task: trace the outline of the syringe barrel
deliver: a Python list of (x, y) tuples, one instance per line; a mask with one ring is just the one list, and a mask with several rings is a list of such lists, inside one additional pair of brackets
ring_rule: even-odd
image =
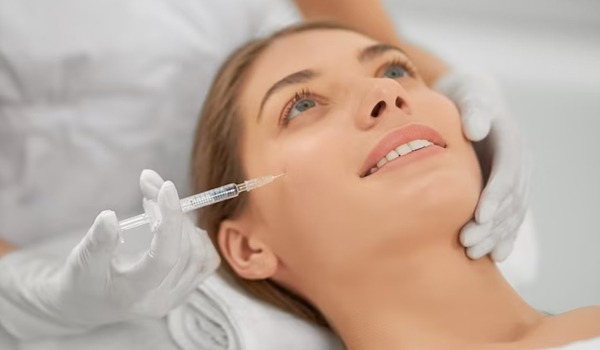
[(185, 198), (180, 200), (181, 207), (183, 212), (187, 212), (193, 210), (219, 202), (233, 198), (239, 195), (239, 191), (236, 184), (229, 184), (217, 188), (194, 195)]

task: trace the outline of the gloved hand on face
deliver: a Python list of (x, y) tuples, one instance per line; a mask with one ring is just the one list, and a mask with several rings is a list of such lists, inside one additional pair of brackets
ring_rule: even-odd
[(478, 259), (490, 253), (494, 261), (501, 261), (507, 258), (512, 251), (518, 230), (525, 217), (527, 210), (531, 165), (529, 153), (525, 151), (517, 127), (506, 111), (498, 87), (491, 78), (483, 75), (458, 72), (451, 72), (436, 81), (435, 89), (447, 96), (457, 105), (461, 113), (464, 135), (475, 143), (481, 163), (491, 168), (489, 178), (480, 198), (475, 214), (475, 219), (465, 226), (460, 235), (460, 241), (467, 249), (467, 255), (473, 259)]
[(17, 251), (0, 260), (0, 306), (1, 312), (0, 321), (10, 333), (20, 338), (30, 338), (55, 335), (78, 333), (106, 324), (140, 318), (163, 316), (180, 303), (210, 274), (219, 266), (220, 259), (207, 234), (199, 229), (181, 210), (177, 192), (172, 182), (164, 182), (156, 172), (145, 169), (140, 176), (140, 185), (145, 198), (156, 201), (162, 218), (157, 226), (149, 249), (140, 260), (126, 267), (115, 264), (115, 251), (119, 242), (119, 230), (116, 215), (110, 211), (100, 213), (83, 239), (71, 252), (64, 262), (38, 257), (33, 257), (25, 251)]

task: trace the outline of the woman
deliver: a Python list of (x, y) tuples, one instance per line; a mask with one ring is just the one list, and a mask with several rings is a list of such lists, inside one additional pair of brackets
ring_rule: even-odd
[[(331, 327), (343, 340), (348, 349), (503, 349), (551, 347), (600, 335), (600, 308), (587, 308), (548, 318), (525, 303), (509, 286), (490, 259), (470, 261), (458, 241), (458, 232), (473, 216), (484, 180), (472, 145), (462, 134), (458, 110), (447, 98), (427, 87), (405, 52), (335, 24), (316, 23), (285, 29), (272, 37), (250, 43), (233, 54), (219, 72), (207, 99), (197, 131), (193, 162), (196, 191), (263, 175), (286, 174), (270, 187), (203, 209), (200, 214), (199, 225), (207, 230), (223, 258), (226, 270), (254, 295), (309, 320)], [(222, 164), (226, 166), (205, 168), (202, 164)]]

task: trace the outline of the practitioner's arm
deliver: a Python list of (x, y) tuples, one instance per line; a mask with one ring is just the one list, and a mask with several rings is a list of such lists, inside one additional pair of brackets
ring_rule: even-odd
[(0, 258), (4, 257), (3, 256), (16, 249), (17, 248), (13, 245), (1, 239), (0, 240)]

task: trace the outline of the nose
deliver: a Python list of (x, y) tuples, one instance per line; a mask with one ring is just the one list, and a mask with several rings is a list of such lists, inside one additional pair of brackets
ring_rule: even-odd
[(384, 116), (398, 113), (401, 115), (410, 115), (410, 111), (407, 92), (398, 82), (391, 79), (381, 78), (373, 78), (367, 86), (367, 89), (362, 91), (364, 96), (356, 116), (356, 122), (360, 128), (369, 128), (377, 124)]
[[(371, 112), (370, 115), (372, 118), (376, 118), (382, 115), (387, 105), (386, 101), (384, 100), (380, 100), (380, 101), (376, 103)], [(397, 96), (394, 101), (395, 106), (401, 110), (406, 106), (406, 102), (399, 96)]]

